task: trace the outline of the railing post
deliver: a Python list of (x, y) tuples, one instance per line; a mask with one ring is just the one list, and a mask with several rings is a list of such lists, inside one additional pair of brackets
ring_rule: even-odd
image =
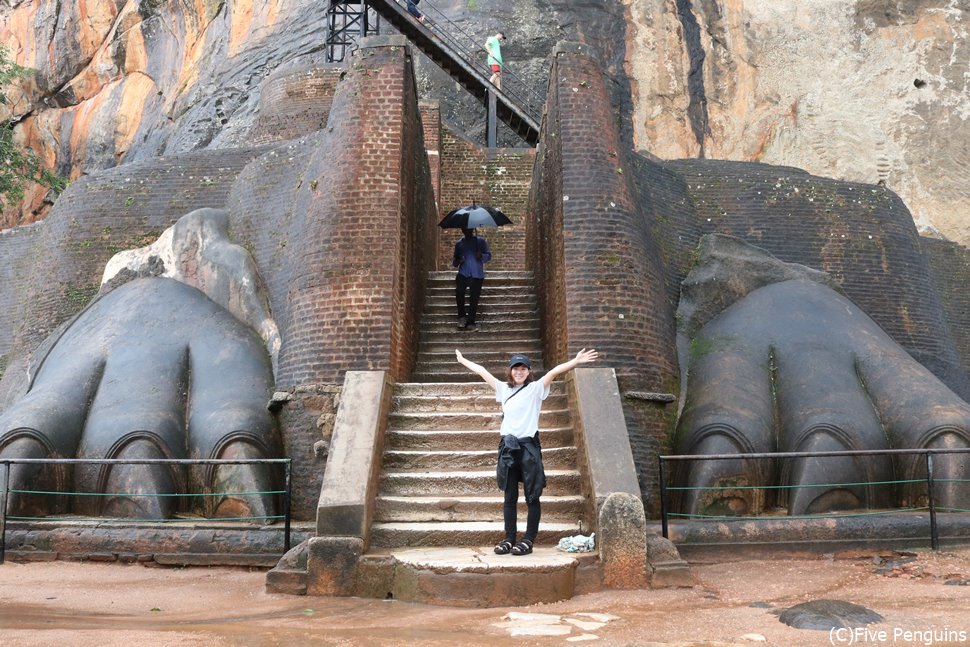
[(487, 92), (488, 93), (487, 108), (487, 144), (488, 148), (495, 148), (497, 144), (497, 102), (494, 89), (490, 88)]
[(291, 463), (289, 459), (285, 463), (285, 485), (284, 514), (284, 554), (290, 550), (291, 540), (291, 500), (292, 492)]
[(930, 516), (931, 546), (933, 550), (939, 550), (939, 537), (934, 496), (933, 457), (932, 453), (926, 453), (926, 460), (928, 504)]
[(9, 478), (10, 462), (2, 462), (0, 465), (3, 471), (3, 479), (2, 477), (3, 488), (0, 498), (0, 564), (3, 564), (5, 560), (5, 532), (6, 520), (7, 502), (9, 494)]
[(664, 461), (662, 456), (658, 456), (659, 467), (658, 472), (660, 499), (662, 530), (662, 537), (668, 539), (668, 521), (667, 512), (668, 508), (667, 501), (666, 478), (665, 479)]

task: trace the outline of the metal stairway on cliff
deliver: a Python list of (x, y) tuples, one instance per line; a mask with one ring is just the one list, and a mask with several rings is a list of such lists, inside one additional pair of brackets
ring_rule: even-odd
[[(488, 114), (488, 147), (496, 146), (496, 117), (501, 120), (527, 143), (534, 146), (538, 141), (542, 112), (543, 98), (521, 79), (507, 70), (503, 72), (503, 87), (500, 91), (489, 82), (490, 71), (484, 65), (485, 56), (481, 45), (426, 0), (420, 5), (426, 16), (426, 23), (421, 23), (408, 13), (404, 4), (395, 0), (363, 0), (356, 2), (346, 2), (331, 0), (328, 7), (328, 26), (327, 43), (340, 41), (341, 58), (332, 60), (342, 60), (346, 38), (379, 32), (379, 21), (369, 21), (368, 10), (372, 10), (393, 27), (486, 107)], [(328, 57), (336, 50), (328, 44)]]

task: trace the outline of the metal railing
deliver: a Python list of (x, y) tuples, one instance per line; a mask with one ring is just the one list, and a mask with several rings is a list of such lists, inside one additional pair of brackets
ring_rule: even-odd
[[(90, 521), (100, 523), (165, 523), (206, 520), (215, 522), (228, 521), (284, 521), (283, 554), (291, 548), (291, 506), (292, 492), (291, 459), (84, 459), (22, 458), (18, 459), (2, 458), (0, 462), (0, 565), (4, 562), (6, 546), (6, 521)], [(281, 465), (284, 470), (284, 489), (258, 492), (148, 493), (114, 493), (10, 489), (10, 474), (12, 465), (76, 465), (80, 464), (107, 465), (248, 465)], [(267, 495), (282, 496), (282, 514), (232, 518), (208, 518), (204, 517), (159, 519), (68, 516), (24, 517), (10, 515), (8, 511), (10, 494), (50, 496), (141, 498), (148, 497), (164, 497), (187, 498), (253, 495)]]
[[(970, 512), (963, 509), (938, 507), (934, 493), (936, 483), (970, 483), (969, 479), (937, 479), (934, 475), (933, 456), (948, 454), (970, 454), (970, 448), (851, 450), (840, 451), (753, 453), (699, 455), (660, 455), (658, 472), (660, 496), (662, 535), (668, 539), (668, 519), (672, 517), (723, 521), (728, 520), (770, 520), (774, 521), (867, 516), (881, 516), (895, 512), (928, 511), (931, 545), (934, 550), (939, 548), (938, 510), (949, 512)], [(915, 455), (924, 457), (926, 473), (925, 478), (866, 482), (780, 485), (739, 485), (699, 487), (693, 486), (667, 486), (665, 463), (674, 462), (725, 460), (769, 460), (811, 458), (880, 456)], [(670, 512), (670, 492), (696, 490), (710, 491), (723, 490), (775, 490), (817, 487), (846, 487), (924, 483), (927, 489), (927, 505), (887, 510), (872, 510), (864, 512), (818, 514), (794, 516), (710, 515)]]
[[(427, 0), (422, 0), (419, 8), (429, 20), (423, 25), (434, 33), (442, 43), (455, 53), (471, 67), (483, 74), (487, 80), (493, 72), (485, 63), (487, 53), (484, 47), (484, 40), (480, 44), (476, 37), (470, 34)], [(502, 78), (502, 88), (498, 91), (510, 98), (530, 117), (537, 123), (541, 123), (541, 117), (545, 101), (544, 96), (538, 92), (521, 76), (503, 65)], [(397, 5), (406, 6), (406, 0), (393, 0)]]

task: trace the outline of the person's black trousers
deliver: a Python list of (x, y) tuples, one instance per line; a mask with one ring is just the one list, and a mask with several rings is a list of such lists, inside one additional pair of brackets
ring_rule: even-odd
[[(456, 277), (456, 299), (458, 314), (459, 317), (466, 317), (465, 325), (472, 325), (476, 323), (477, 309), (484, 279), (472, 278), (457, 274)], [(466, 291), (470, 291), (469, 305), (467, 310), (465, 306), (465, 295)]]
[[(519, 489), (519, 483), (523, 481), (521, 468), (517, 465), (509, 468), (504, 495), (503, 515), (505, 531), (505, 539), (512, 544), (516, 544), (517, 524), (517, 515), (516, 511)], [(527, 503), (527, 526), (523, 539), (535, 543), (538, 533), (541, 514), (540, 502), (538, 499), (531, 503)]]

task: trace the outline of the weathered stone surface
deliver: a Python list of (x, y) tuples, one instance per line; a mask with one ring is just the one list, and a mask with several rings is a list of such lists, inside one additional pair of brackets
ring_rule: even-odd
[(696, 582), (689, 569), (688, 563), (682, 559), (676, 546), (673, 542), (658, 535), (649, 534), (647, 538), (647, 559), (650, 572), (650, 588), (684, 587), (691, 586)]
[[(576, 39), (601, 51), (625, 129), (633, 132), (637, 146), (662, 158), (703, 157), (798, 165), (816, 174), (890, 186), (908, 202), (920, 227), (966, 243), (970, 231), (960, 218), (970, 204), (970, 192), (962, 170), (968, 162), (964, 145), (970, 131), (966, 69), (970, 54), (966, 33), (967, 7), (947, 0), (908, 0), (891, 4), (862, 0), (844, 2), (629, 0), (619, 3), (590, 0), (498, 0), (484, 4), (443, 0), (432, 17), (481, 41), (501, 29), (510, 37), (504, 49), (509, 71), (542, 96), (548, 71), (548, 57), (557, 41)], [(107, 0), (77, 4), (44, 0), (0, 5), (0, 37), (20, 63), (42, 71), (11, 94), (19, 139), (38, 152), (48, 165), (74, 177), (122, 162), (203, 148), (238, 145), (261, 119), (259, 85), (280, 67), (322, 60), (319, 41), (326, 12), (313, 0), (284, 0), (274, 3), (153, 3), (148, 9)], [(421, 97), (440, 100), (442, 118), (479, 138), (484, 131), (483, 108), (422, 55), (416, 67)], [(29, 221), (44, 215), (43, 192), (38, 191), (18, 214), (5, 214), (7, 225)], [(502, 127), (500, 144), (518, 146), (517, 138)], [(614, 36), (625, 28), (625, 40)]]
[(393, 555), (396, 561), (391, 595), (397, 600), (465, 607), (484, 607), (505, 606), (514, 600), (518, 604), (526, 605), (567, 599), (573, 595), (577, 559), (548, 548), (540, 548), (530, 555), (518, 557), (507, 555), (499, 556), (480, 548), (452, 548), (448, 549), (415, 549), (395, 551)]
[(275, 369), (281, 342), (278, 328), (270, 312), (268, 297), (253, 258), (244, 248), (231, 242), (228, 236), (228, 213), (221, 209), (199, 209), (182, 216), (174, 225), (163, 232), (155, 242), (144, 247), (118, 252), (106, 265), (102, 280), (103, 292), (138, 276), (162, 276), (174, 279), (197, 288), (259, 334), (265, 343)]
[[(285, 455), (291, 459), (292, 495), (292, 511), (295, 518), (308, 519), (314, 518), (328, 455), (329, 442), (333, 432), (333, 413), (336, 409), (342, 387), (337, 384), (313, 384), (295, 387), (290, 391), (274, 393), (273, 401), (280, 408), (277, 414), (281, 429), (285, 429), (284, 442)], [(326, 415), (329, 424), (318, 424)]]
[(636, 145), (664, 159), (691, 157), (757, 161), (800, 167), (819, 175), (888, 186), (904, 198), (921, 230), (938, 230), (952, 239), (968, 242), (968, 228), (964, 216), (970, 206), (970, 188), (966, 181), (967, 141), (970, 136), (970, 95), (965, 71), (970, 60), (967, 5), (946, 0), (906, 0), (899, 2), (774, 0), (770, 2), (740, 1), (631, 0), (627, 42), (635, 108), (633, 120)]
[[(698, 260), (681, 284), (681, 296), (677, 311), (678, 333), (692, 338), (697, 331), (726, 308), (752, 291), (769, 284), (794, 279), (802, 279), (820, 283), (837, 290), (839, 285), (826, 273), (795, 263), (786, 263), (765, 251), (738, 238), (717, 234), (709, 234), (701, 237), (697, 252)], [(681, 367), (686, 368), (685, 358), (681, 358)]]
[(599, 530), (598, 543), (604, 576), (603, 580), (606, 587), (621, 589), (644, 588), (648, 583), (647, 565), (646, 522), (642, 504), (639, 497), (625, 492), (614, 492), (608, 496), (600, 509), (598, 523)]
[(267, 573), (266, 588), (267, 593), (282, 593), (294, 595), (305, 595), (307, 590), (307, 579), (308, 541), (304, 541), (286, 552), (274, 568)]
[(801, 629), (823, 630), (860, 627), (882, 622), (884, 618), (880, 614), (859, 605), (845, 601), (821, 599), (801, 603), (784, 610), (779, 616), (780, 621), (790, 626)]
[(326, 596), (345, 596), (353, 594), (358, 560), (363, 552), (364, 545), (361, 539), (353, 537), (313, 537), (308, 542), (307, 577), (307, 594)]

